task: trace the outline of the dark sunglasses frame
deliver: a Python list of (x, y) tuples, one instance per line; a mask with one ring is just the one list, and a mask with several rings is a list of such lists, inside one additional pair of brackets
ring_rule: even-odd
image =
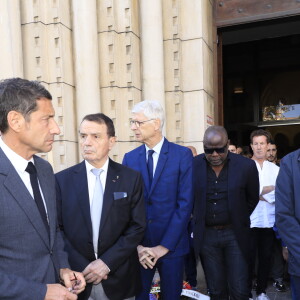
[(218, 154), (225, 153), (227, 146), (226, 144), (226, 146), (219, 148), (204, 148), (205, 155), (206, 154), (213, 154), (213, 153), (215, 150)]

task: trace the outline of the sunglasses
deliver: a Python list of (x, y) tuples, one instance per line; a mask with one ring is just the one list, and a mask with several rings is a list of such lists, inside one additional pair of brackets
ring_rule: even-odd
[(228, 146), (223, 146), (225, 147), (217, 148), (204, 148), (204, 149), (205, 154), (213, 154), (214, 151), (218, 153), (218, 154), (223, 153), (225, 153), (225, 151), (227, 147)]

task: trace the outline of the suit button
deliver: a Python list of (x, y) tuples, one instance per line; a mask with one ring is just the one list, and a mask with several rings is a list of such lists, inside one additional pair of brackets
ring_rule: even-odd
[(89, 246), (90, 245), (94, 244), (92, 242), (88, 242)]
[(148, 223), (151, 224), (152, 222), (152, 220), (149, 220)]
[(148, 205), (152, 205), (154, 203), (152, 201), (148, 201)]
[(51, 255), (53, 255), (53, 251), (51, 249), (50, 254)]

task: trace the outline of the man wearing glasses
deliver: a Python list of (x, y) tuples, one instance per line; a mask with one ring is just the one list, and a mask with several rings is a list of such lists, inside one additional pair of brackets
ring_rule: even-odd
[(254, 162), (247, 158), (228, 152), (228, 138), (226, 130), (220, 126), (211, 126), (205, 132), (203, 141), (205, 153), (197, 156), (194, 161), (194, 186), (195, 190), (194, 219), (194, 246), (196, 254), (200, 254), (211, 299), (222, 300), (232, 299), (249, 300), (248, 279), (248, 270), (250, 223), (250, 216), (258, 202), (259, 184), (258, 173)]
[(156, 101), (147, 100), (137, 104), (133, 109), (131, 128), (135, 134), (136, 140), (145, 143), (139, 147), (125, 155), (123, 163), (141, 173), (144, 181), (144, 195), (146, 204), (147, 220), (146, 232), (143, 240), (138, 247), (140, 262), (143, 267), (141, 271), (143, 290), (136, 298), (136, 300), (148, 300), (153, 276), (157, 267), (160, 275), (161, 292), (164, 300), (179, 300), (182, 289), (184, 258), (189, 251), (189, 240), (187, 226), (191, 213), (193, 200), (192, 189), (192, 152), (188, 149), (170, 142), (163, 136), (162, 131), (164, 123), (164, 113), (160, 104)]

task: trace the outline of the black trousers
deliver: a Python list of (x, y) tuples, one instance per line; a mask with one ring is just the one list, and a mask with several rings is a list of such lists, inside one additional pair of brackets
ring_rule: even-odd
[(250, 272), (249, 277), (249, 290), (251, 291), (252, 284), (252, 280), (254, 272), (256, 256), (257, 254), (257, 283), (256, 294), (258, 295), (266, 292), (268, 282), (268, 278), (271, 267), (272, 259), (272, 255), (274, 251), (274, 241), (275, 237), (274, 232), (272, 228), (251, 228), (251, 255), (249, 267)]

